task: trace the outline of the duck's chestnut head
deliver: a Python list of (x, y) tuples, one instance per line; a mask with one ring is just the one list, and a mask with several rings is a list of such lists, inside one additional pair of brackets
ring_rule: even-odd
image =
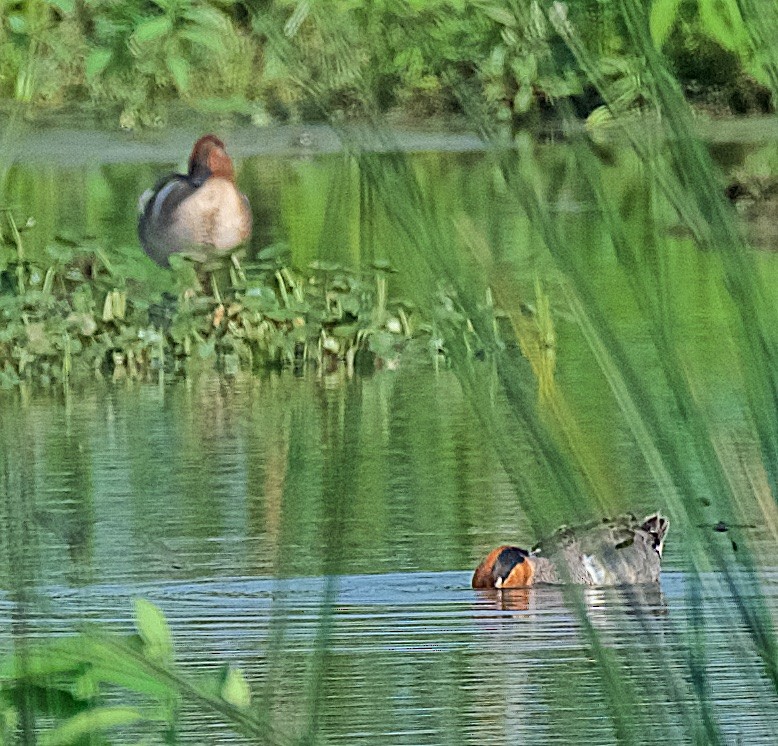
[(194, 145), (189, 161), (189, 178), (198, 181), (203, 181), (211, 176), (224, 178), (234, 182), (235, 176), (232, 162), (226, 151), (224, 143), (212, 133), (200, 138)]

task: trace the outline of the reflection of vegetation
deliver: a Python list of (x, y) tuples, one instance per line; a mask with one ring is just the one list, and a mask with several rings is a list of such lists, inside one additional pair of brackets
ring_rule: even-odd
[[(139, 0), (99, 3), (64, 0), (0, 1), (0, 95), (23, 101), (116, 103), (124, 127), (163, 122), (166, 102), (182, 98), (192, 106), (210, 111), (238, 112), (262, 121), (268, 111), (279, 117), (305, 118), (336, 110), (349, 113), (403, 106), (418, 114), (459, 109), (462, 91), (477, 95), (497, 118), (510, 120), (561, 98), (575, 96), (585, 111), (592, 109), (591, 89), (536, 0), (400, 2), (396, 0), (350, 3), (332, 1), (275, 0), (258, 4), (217, 0)], [(769, 23), (745, 24), (736, 0), (653, 0), (651, 29), (692, 89), (751, 85), (755, 93), (750, 105), (758, 107), (757, 84), (768, 85), (760, 41), (770, 40)], [(640, 84), (640, 61), (630, 50), (620, 13), (598, 0), (579, 0), (560, 5), (591, 48), (597, 51), (598, 63), (622, 91), (625, 103), (635, 101), (648, 92)], [(294, 59), (278, 50), (285, 46), (297, 50)]]

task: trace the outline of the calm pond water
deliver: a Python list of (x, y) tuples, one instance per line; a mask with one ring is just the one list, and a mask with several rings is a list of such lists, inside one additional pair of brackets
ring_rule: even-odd
[[(480, 437), (451, 374), (411, 369), (350, 381), (276, 375), (225, 382), (204, 379), (193, 385), (96, 387), (67, 401), (42, 397), (26, 404), (6, 397), (2, 409), (4, 645), (9, 645), (21, 617), (26, 639), (70, 632), (87, 619), (130, 629), (133, 597), (149, 598), (163, 608), (174, 630), (179, 661), (194, 670), (208, 670), (229, 661), (239, 665), (292, 734), (306, 727), (310, 658), (315, 654), (326, 592), (332, 605), (321, 726), (327, 741), (415, 744), (616, 741), (590, 646), (569, 599), (554, 587), (498, 596), (469, 589), (470, 571), (487, 547), (506, 537), (527, 543), (533, 538), (521, 521), (520, 505)], [(735, 634), (743, 628), (724, 582), (713, 573), (703, 578), (701, 602), (692, 609), (680, 552), (683, 530), (671, 528), (661, 589), (639, 589), (635, 598), (613, 589), (581, 591), (590, 621), (645, 697), (634, 719), (674, 743), (684, 742), (680, 717), (694, 702), (668, 698), (661, 667), (668, 659), (684, 681), (691, 611), (705, 615), (710, 695), (723, 730), (733, 743), (774, 743), (778, 722), (759, 716), (772, 700), (768, 685), (760, 682), (758, 660), (741, 650)], [(772, 610), (778, 609), (778, 567), (775, 550), (761, 530), (745, 530), (763, 560), (761, 592)], [(236, 738), (199, 712), (188, 712), (183, 725), (186, 743), (230, 743)], [(654, 722), (657, 707), (677, 714)], [(651, 646), (661, 646), (661, 658), (642, 655)], [(321, 576), (325, 569), (336, 574), (329, 589)], [(650, 499), (634, 503), (637, 512), (653, 507)]]
[[(407, 744), (617, 743), (607, 692), (576, 603), (641, 698), (631, 718), (647, 742), (688, 743), (684, 724), (697, 707), (690, 669), (690, 624), (704, 629), (707, 696), (726, 743), (778, 743), (775, 694), (750, 648), (744, 647), (745, 623), (723, 577), (714, 571), (693, 577), (682, 547), (690, 531), (708, 531), (726, 552), (734, 541), (755, 557), (758, 582), (744, 574), (741, 601), (761, 600), (774, 619), (778, 610), (778, 552), (756, 503), (738, 506), (740, 527), (713, 536), (715, 521), (733, 521), (732, 509), (713, 504), (708, 527), (690, 526), (672, 514), (661, 588), (635, 591), (539, 589), (496, 596), (470, 590), (470, 573), (488, 548), (507, 540), (526, 546), (538, 538), (452, 372), (434, 369), (424, 355), (410, 356), (396, 369), (350, 379), (343, 373), (285, 372), (151, 384), (95, 381), (62, 393), (8, 392), (0, 397), (2, 644), (70, 633), (86, 619), (130, 629), (133, 597), (149, 598), (163, 609), (173, 627), (179, 661), (190, 671), (212, 669), (228, 661), (240, 666), (284, 733), (302, 734), (309, 726), (317, 680), (323, 694), (315, 721), (325, 742)], [(284, 240), (297, 267), (322, 257), (350, 264), (374, 259), (359, 238), (353, 175), (339, 154), (298, 153), (291, 133), (291, 148), (242, 160), (239, 179), (254, 203), (258, 229), (252, 250)], [(141, 163), (111, 155), (86, 165), (72, 152), (68, 162), (17, 164), (8, 175), (7, 197), (16, 210), (35, 215), (38, 224), (27, 235), (31, 252), (40, 252), (59, 235), (94, 235), (110, 246), (134, 246), (135, 196), (189, 148), (189, 139), (175, 157), (169, 148)], [(715, 257), (700, 252), (679, 233), (667, 290), (688, 313), (679, 332), (688, 340), (688, 365), (697, 372), (701, 400), (717, 424), (716, 441), (740, 466), (744, 479), (759, 479), (758, 450), (746, 422), (737, 354), (720, 343), (731, 324), (731, 309), (716, 299), (721, 273)], [(659, 508), (650, 475), (560, 294), (556, 301), (560, 378), (591, 447), (604, 455), (614, 487), (611, 510), (644, 514)], [(453, 224), (466, 221), (499, 244), (524, 241), (518, 273), (529, 297), (538, 273), (553, 289), (557, 280), (520, 214), (500, 197), (484, 155), (458, 141), (461, 152), (420, 152), (413, 161)], [(571, 241), (588, 248), (603, 299), (639, 364), (657, 366), (638, 310), (624, 295), (625, 282), (602, 243), (599, 217), (581, 196), (565, 145), (546, 145), (539, 156), (548, 167), (549, 196)], [(614, 166), (628, 227), (640, 237), (645, 216), (636, 164), (625, 152)], [(182, 743), (235, 743), (240, 739), (200, 711), (184, 711)], [(551, 491), (543, 495), (548, 527), (589, 515), (589, 505), (566, 505)], [(736, 163), (777, 148), (773, 142), (724, 148), (726, 159)], [(776, 254), (758, 252), (759, 270), (772, 279)], [(391, 289), (402, 296), (406, 279), (400, 271)], [(377, 254), (398, 239), (387, 232)], [(667, 393), (657, 388), (657, 399), (671, 407)]]

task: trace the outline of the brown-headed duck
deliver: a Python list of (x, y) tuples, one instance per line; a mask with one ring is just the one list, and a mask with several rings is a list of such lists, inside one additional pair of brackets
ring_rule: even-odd
[(139, 236), (142, 246), (149, 257), (162, 266), (169, 266), (169, 257), (176, 252), (199, 261), (225, 256), (249, 238), (252, 228), (252, 216), (247, 197), (236, 188), (234, 167), (222, 141), (210, 133), (200, 138), (194, 145), (186, 174), (172, 174), (160, 180), (152, 190), (147, 190), (140, 200)]
[(529, 551), (512, 546), (504, 545), (492, 550), (475, 571), (472, 580), (473, 588), (521, 588), (543, 583), (571, 583), (595, 586), (610, 586), (646, 583), (655, 583), (659, 580), (661, 559), (665, 537), (669, 526), (669, 520), (656, 512), (641, 521), (630, 515), (596, 521), (575, 528), (562, 527)]

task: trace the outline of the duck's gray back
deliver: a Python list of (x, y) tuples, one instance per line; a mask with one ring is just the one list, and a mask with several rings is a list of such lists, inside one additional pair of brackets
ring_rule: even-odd
[(649, 517), (641, 523), (632, 516), (623, 516), (618, 519), (592, 523), (573, 529), (561, 528), (537, 547), (536, 582), (565, 582), (601, 586), (657, 582), (660, 574), (661, 553), (667, 520), (657, 515)]

